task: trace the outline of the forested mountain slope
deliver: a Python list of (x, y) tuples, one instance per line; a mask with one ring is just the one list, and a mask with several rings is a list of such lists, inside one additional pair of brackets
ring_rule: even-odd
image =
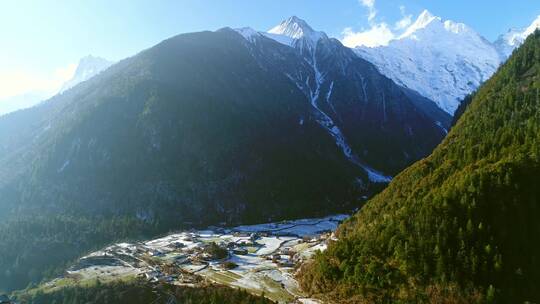
[(304, 288), (329, 299), (338, 299), (342, 302), (364, 303), (518, 303), (540, 301), (540, 163), (540, 32), (536, 31), (474, 96), (469, 106), (443, 143), (437, 147), (431, 156), (418, 162), (396, 177), (388, 188), (368, 202), (360, 212), (339, 228), (338, 241), (330, 245), (327, 251), (317, 256), (314, 262), (304, 268), (301, 277)]
[(20, 288), (63, 269), (64, 264), (84, 253), (113, 241), (146, 237), (176, 229), (216, 224), (227, 225), (323, 215), (350, 210), (357, 207), (407, 165), (428, 154), (444, 137), (450, 118), (431, 101), (397, 85), (376, 71), (374, 66), (355, 55), (336, 40), (321, 34), (317, 40), (300, 36), (291, 47), (262, 35), (251, 37), (226, 28), (218, 31), (178, 35), (112, 66), (98, 75), (33, 108), (9, 114), (0, 119), (0, 258), (0, 290)]

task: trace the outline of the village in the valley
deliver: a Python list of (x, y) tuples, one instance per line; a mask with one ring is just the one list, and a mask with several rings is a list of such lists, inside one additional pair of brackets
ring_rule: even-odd
[(316, 251), (325, 249), (329, 240), (333, 237), (332, 232), (347, 216), (337, 215), (319, 219), (309, 219), (231, 228), (210, 227), (205, 230), (194, 230), (172, 234), (162, 238), (136, 243), (119, 243), (93, 253), (82, 258), (66, 272), (64, 276), (47, 283), (49, 288), (55, 288), (65, 284), (69, 281), (83, 282), (89, 280), (110, 281), (136, 277), (143, 278), (151, 282), (191, 286), (210, 282), (245, 289), (252, 293), (265, 296), (280, 303), (317, 303), (307, 298), (300, 291), (294, 275), (300, 262), (310, 258)]

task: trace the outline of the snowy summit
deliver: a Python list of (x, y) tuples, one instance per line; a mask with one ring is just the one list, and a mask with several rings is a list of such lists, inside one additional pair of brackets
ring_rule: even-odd
[(61, 93), (75, 86), (80, 83), (85, 81), (95, 76), (110, 67), (114, 63), (103, 58), (90, 55), (82, 58), (79, 62), (73, 78), (67, 82), (63, 85), (60, 91)]
[[(359, 46), (353, 49), (358, 56), (374, 64), (380, 72), (400, 85), (409, 88), (434, 101), (439, 108), (452, 115), (465, 96), (473, 92), (496, 71), (500, 64), (506, 60), (513, 50), (519, 46), (536, 28), (540, 28), (540, 16), (527, 28), (511, 30), (492, 43), (465, 24), (444, 19), (425, 10), (395, 39), (390, 41), (388, 45), (375, 47)], [(266, 32), (258, 32), (250, 28), (241, 28), (235, 30), (252, 43), (258, 36), (263, 35), (280, 43), (299, 49), (313, 50), (320, 40), (328, 37), (324, 32), (315, 30), (304, 20), (296, 16), (291, 16)]]
[(536, 29), (540, 28), (540, 15), (539, 15), (527, 28), (515, 29), (517, 28), (511, 29), (506, 33), (500, 36), (494, 44), (503, 59), (505, 59), (509, 57), (514, 49), (520, 46), (529, 35), (533, 33)]
[(268, 33), (280, 35), (284, 35), (294, 39), (299, 39), (305, 36), (308, 36), (315, 32), (305, 21), (295, 16), (292, 16), (273, 28), (268, 31)]
[(274, 27), (264, 34), (268, 37), (277, 41), (283, 44), (292, 45), (294, 41), (302, 40), (306, 40), (312, 43), (316, 43), (319, 39), (327, 37), (325, 33), (319, 31), (315, 31), (306, 21), (295, 16), (293, 16), (283, 21), (278, 25)]
[(241, 28), (233, 29), (240, 34), (246, 39), (249, 41), (254, 41), (254, 38), (260, 36), (261, 34), (255, 30), (249, 27), (242, 27), (244, 28)]
[(445, 21), (426, 10), (419, 15), (416, 21), (407, 28), (402, 35), (385, 46), (371, 48), (362, 46), (354, 49), (358, 55), (375, 64), (381, 72), (399, 84), (412, 89), (433, 100), (446, 112), (452, 115), (462, 99), (492, 75), (500, 64), (500, 56), (491, 43), (463, 23), (457, 23), (450, 20)]

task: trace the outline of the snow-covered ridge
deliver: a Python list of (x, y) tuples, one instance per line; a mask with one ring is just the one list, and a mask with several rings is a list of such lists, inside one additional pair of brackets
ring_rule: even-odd
[(295, 16), (292, 16), (273, 28), (269, 30), (264, 35), (281, 43), (287, 45), (292, 46), (293, 43), (299, 43), (299, 41), (304, 44), (308, 44), (313, 45), (318, 41), (323, 38), (327, 38), (326, 34), (320, 31), (316, 31), (303, 20)]
[(254, 41), (254, 38), (260, 36), (261, 34), (253, 29), (249, 27), (242, 27), (244, 28), (241, 28), (233, 29), (240, 34), (246, 39), (251, 42)]
[(354, 50), (359, 56), (375, 64), (381, 72), (399, 84), (414, 90), (436, 102), (440, 108), (452, 115), (459, 104), (465, 96), (473, 91), (496, 71), (501, 61), (499, 54), (490, 42), (465, 24), (443, 19), (430, 13), (426, 10), (420, 14), (416, 21), (408, 27), (402, 35), (385, 46), (371, 48), (367, 47), (358, 47)]
[(440, 23), (441, 19), (442, 18), (432, 15), (429, 11), (425, 10), (419, 15), (419, 16), (413, 24), (412, 23), (398, 39), (402, 39), (408, 37), (412, 35), (417, 31), (422, 29), (426, 27), (432, 22), (437, 19)]
[(267, 33), (287, 36), (294, 39), (299, 39), (306, 36), (312, 35), (315, 31), (303, 20), (295, 16), (292, 16), (273, 28), (268, 31)]
[(520, 46), (530, 34), (532, 34), (536, 29), (540, 28), (540, 14), (527, 28), (516, 29), (518, 28), (509, 29), (507, 33), (500, 35), (498, 39), (494, 43), (495, 46), (503, 59), (505, 59), (509, 57), (514, 49)]
[(443, 19), (424, 10), (412, 24), (397, 39), (393, 40), (386, 46), (374, 47), (359, 47), (354, 50), (359, 56), (373, 63), (378, 67), (379, 71), (399, 84), (414, 90), (436, 102), (440, 108), (452, 115), (463, 98), (475, 90), (494, 73), (500, 64), (505, 61), (515, 48), (522, 44), (526, 37), (540, 27), (540, 16), (526, 29), (514, 29), (503, 35), (493, 43), (483, 37), (465, 24)]
[(25, 93), (0, 100), (0, 116), (19, 110), (33, 107), (59, 93), (61, 93), (73, 87), (81, 82), (85, 81), (98, 74), (113, 64), (112, 62), (102, 58), (89, 55), (80, 59), (80, 60), (73, 77), (62, 85), (59, 91), (37, 90), (29, 91)]
[(446, 30), (456, 34), (462, 33), (470, 30), (465, 24), (461, 23), (457, 23), (453, 21), (449, 20), (443, 21), (441, 17), (432, 15), (428, 10), (424, 10), (413, 24), (408, 27), (405, 31), (398, 39), (402, 39), (404, 38), (413, 36), (417, 32), (421, 30), (426, 28), (431, 25), (443, 25)]
[[(443, 19), (424, 10), (412, 24), (397, 38), (393, 40), (386, 46), (374, 47), (358, 47), (353, 50), (357, 55), (371, 62), (385, 75), (400, 85), (407, 87), (436, 102), (438, 106), (449, 114), (453, 114), (462, 99), (475, 90), (495, 72), (498, 67), (536, 28), (540, 28), (540, 15), (528, 28), (511, 30), (492, 43), (463, 23)], [(235, 29), (250, 42), (257, 35), (263, 35), (285, 45), (296, 47), (312, 47), (321, 39), (327, 37), (324, 32), (316, 31), (303, 20), (294, 15), (266, 32), (258, 32), (249, 28)]]
[(95, 76), (111, 66), (114, 63), (103, 58), (89, 55), (85, 57), (80, 60), (74, 75), (73, 78), (68, 81), (64, 84), (60, 90), (60, 94), (61, 93), (75, 86), (80, 83), (85, 81)]

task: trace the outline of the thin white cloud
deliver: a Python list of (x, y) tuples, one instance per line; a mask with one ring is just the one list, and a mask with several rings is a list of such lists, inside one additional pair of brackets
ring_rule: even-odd
[(388, 45), (389, 41), (395, 38), (394, 34), (391, 30), (386, 23), (373, 24), (370, 29), (365, 31), (355, 32), (350, 28), (345, 28), (342, 33), (343, 37), (341, 41), (345, 46), (350, 47), (362, 46), (373, 47)]
[(344, 45), (350, 47), (362, 46), (373, 47), (384, 45), (387, 45), (390, 40), (394, 38), (394, 35), (388, 25), (384, 22), (378, 23), (374, 21), (377, 15), (377, 10), (375, 6), (375, 0), (359, 0), (360, 5), (368, 9), (368, 14), (367, 19), (371, 29), (356, 32), (351, 28), (345, 28), (342, 32), (343, 36), (341, 40)]
[(45, 75), (22, 69), (14, 70), (0, 70), (0, 100), (15, 96), (21, 95), (34, 92), (39, 92), (47, 94), (54, 94), (59, 90), (63, 83), (72, 78), (75, 72), (77, 65), (75, 64), (70, 64), (66, 66), (58, 68), (49, 75)]
[(375, 8), (375, 0), (359, 0), (361, 5), (362, 5), (368, 9), (368, 20), (369, 22), (373, 21), (377, 14), (377, 10)]
[(402, 17), (392, 25), (385, 22), (376, 22), (377, 12), (375, 0), (359, 0), (360, 5), (368, 9), (368, 13), (367, 20), (370, 28), (355, 32), (351, 27), (345, 28), (342, 32), (342, 42), (345, 46), (352, 47), (362, 46), (371, 47), (383, 46), (387, 45), (390, 41), (399, 37), (399, 33), (402, 32), (412, 24), (412, 15), (406, 13), (406, 8), (402, 4), (399, 8)]
[(398, 30), (402, 30), (408, 27), (412, 22), (412, 14), (406, 14), (406, 10), (404, 6), (400, 6), (400, 11), (402, 18), (395, 23), (394, 29)]
[(373, 8), (375, 4), (375, 0), (360, 0), (361, 4), (367, 7), (369, 7)]

